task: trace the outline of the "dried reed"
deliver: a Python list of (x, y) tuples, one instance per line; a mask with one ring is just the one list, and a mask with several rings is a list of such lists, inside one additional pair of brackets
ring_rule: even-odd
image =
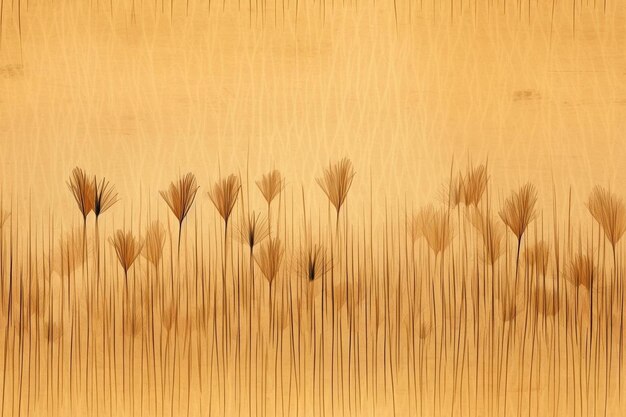
[(339, 230), (338, 227), (340, 210), (346, 199), (352, 184), (355, 173), (351, 161), (347, 158), (343, 158), (342, 160), (334, 164), (329, 165), (329, 167), (325, 169), (322, 177), (315, 179), (326, 195), (330, 202), (336, 208), (336, 229)]
[(614, 268), (617, 269), (616, 260), (616, 246), (626, 231), (626, 208), (622, 200), (614, 194), (600, 186), (595, 186), (588, 200), (587, 205), (589, 211), (595, 220), (601, 225), (606, 237), (611, 245), (613, 253)]
[(85, 171), (80, 168), (76, 167), (73, 171), (67, 184), (76, 202), (85, 222), (88, 215), (95, 207), (95, 196), (94, 183), (88, 179), (88, 176)]
[(157, 221), (153, 221), (146, 230), (145, 243), (142, 254), (157, 270), (161, 261), (166, 240), (166, 234), (165, 229), (161, 223)]
[(454, 237), (454, 230), (448, 219), (448, 213), (443, 209), (435, 209), (432, 205), (428, 205), (420, 210), (418, 214), (418, 223), (420, 224), (421, 234), (426, 240), (430, 248), (436, 255), (444, 251), (452, 241)]
[(114, 248), (120, 265), (124, 271), (125, 280), (127, 286), (128, 272), (141, 252), (143, 247), (143, 243), (140, 239), (133, 236), (132, 232), (128, 231), (117, 230), (113, 237), (108, 240)]
[(297, 269), (300, 275), (304, 277), (309, 281), (314, 281), (322, 277), (332, 269), (332, 263), (327, 257), (325, 249), (320, 245), (314, 244), (308, 246), (300, 255), (297, 264)]
[(270, 287), (278, 274), (284, 253), (280, 239), (276, 238), (270, 238), (266, 243), (262, 244), (258, 253), (255, 257), (255, 261), (266, 279), (270, 283)]
[(520, 252), (522, 238), (529, 224), (536, 216), (535, 206), (537, 201), (537, 195), (535, 187), (530, 183), (525, 184), (517, 192), (513, 192), (511, 196), (507, 198), (499, 214), (502, 220), (509, 229), (513, 232), (517, 239), (516, 269), (515, 278), (517, 284)]
[(180, 256), (180, 247), (183, 221), (189, 212), (194, 202), (198, 188), (195, 176), (191, 173), (187, 173), (187, 174), (179, 178), (177, 182), (172, 182), (167, 190), (160, 191), (161, 196), (177, 219), (179, 223), (178, 244), (178, 253)]
[(488, 179), (487, 169), (485, 165), (480, 165), (474, 168), (470, 168), (462, 182), (462, 186), (463, 202), (468, 206), (478, 206), (487, 187)]

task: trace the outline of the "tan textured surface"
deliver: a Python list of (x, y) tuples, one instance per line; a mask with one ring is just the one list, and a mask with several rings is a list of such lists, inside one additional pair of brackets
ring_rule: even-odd
[[(314, 180), (329, 162), (348, 155), (357, 172), (348, 203), (352, 224), (369, 232), (370, 208), (375, 216), (373, 245), (382, 263), (385, 196), (392, 212), (395, 242), (405, 220), (397, 211), (437, 201), (454, 158), (455, 170), (488, 160), (492, 203), (496, 210), (512, 188), (531, 180), (538, 188), (546, 236), (553, 232), (552, 187), (557, 188), (561, 250), (565, 244), (568, 189), (572, 186), (572, 219), (581, 220), (582, 244), (598, 235), (584, 204), (594, 183), (626, 196), (626, 27), (626, 5), (619, 1), (579, 1), (554, 1), (542, 0), (508, 1), (505, 16), (502, 1), (455, 2), (451, 23), (450, 2), (398, 1), (396, 26), (393, 1), (355, 2), (300, 0), (296, 24), (294, 0), (283, 4), (266, 0), (265, 22), (257, 1), (225, 3), (190, 0), (187, 16), (184, 2), (174, 0), (175, 13), (171, 19), (169, 2), (114, 0), (112, 18), (107, 1), (4, 0), (0, 54), (0, 185), (6, 210), (13, 200), (11, 223), (20, 234), (16, 270), (26, 274), (27, 221), (30, 198), (39, 262), (48, 251), (49, 213), (53, 213), (54, 239), (81, 221), (65, 182), (76, 164), (114, 183), (122, 199), (105, 218), (102, 239), (123, 224), (145, 224), (147, 214), (171, 217), (157, 193), (181, 172), (194, 171), (201, 186), (196, 204), (199, 221), (190, 220), (184, 254), (193, 265), (193, 231), (204, 226), (207, 248), (206, 266), (220, 294), (220, 223), (205, 192), (220, 173), (250, 173), (250, 183), (271, 168), (279, 168), (287, 178), (286, 204), (296, 209), (296, 234), (301, 232), (300, 202), (304, 193), (314, 224), (332, 233), (334, 224), (326, 222), (327, 202)], [(225, 382), (230, 387), (240, 382), (245, 387), (228, 391), (225, 410), (221, 391), (207, 394), (213, 335), (211, 325), (206, 333), (193, 333), (192, 342), (208, 343), (191, 356), (180, 359), (180, 371), (164, 397), (139, 377), (152, 378), (137, 364), (133, 398), (143, 397), (144, 404), (123, 402), (121, 382), (116, 400), (100, 409), (120, 416), (123, 405), (137, 413), (187, 415), (187, 365), (195, 372), (198, 359), (204, 370), (203, 390), (193, 375), (190, 415), (236, 415), (235, 403), (248, 416), (246, 367), (258, 370), (261, 358), (239, 368), (233, 355)], [(531, 404), (541, 415), (604, 412), (605, 351), (600, 349), (599, 366), (589, 368), (598, 393), (581, 399), (580, 391), (593, 392), (595, 386), (574, 388), (565, 381), (583, 381), (584, 359), (572, 365), (572, 347), (565, 342), (563, 316), (559, 333), (544, 327), (540, 359), (531, 391)], [(393, 414), (390, 380), (395, 377), (396, 415), (419, 409), (403, 350), (409, 345), (403, 332), (399, 346), (400, 373), (389, 376), (389, 364), (383, 361), (385, 333), (379, 331), (378, 360), (378, 387), (367, 392), (365, 384), (349, 398), (349, 369), (342, 390), (330, 393), (331, 334), (326, 328), (325, 415), (379, 415)], [(40, 384), (19, 392), (20, 348), (15, 325), (8, 333), (4, 299), (0, 339), (7, 381), (3, 414), (74, 414), (65, 367), (61, 384), (46, 382), (47, 372), (42, 368)], [(470, 348), (460, 389), (467, 391), (451, 405), (454, 351), (446, 351), (446, 384), (433, 411), (433, 340), (429, 341), (423, 414), (466, 415), (499, 415), (503, 405), (480, 388), (475, 402), (475, 351)], [(289, 397), (289, 331), (284, 331), (284, 387), (274, 385), (274, 348), (269, 346), (269, 383), (258, 375), (255, 402), (267, 388), (267, 415), (320, 415), (319, 375), (301, 374), (298, 397)], [(519, 344), (512, 354), (509, 408), (527, 415), (528, 376), (519, 379)], [(617, 375), (613, 373), (608, 415), (619, 415)], [(115, 288), (121, 301), (122, 277), (107, 243), (107, 269), (116, 271)], [(509, 234), (508, 256), (500, 267), (512, 273), (515, 243)], [(67, 367), (70, 325), (65, 315), (63, 347)], [(9, 226), (4, 230), (3, 274), (7, 273)], [(256, 189), (251, 187), (252, 203), (259, 211), (265, 208)], [(419, 266), (426, 266), (428, 247), (420, 243)], [(26, 367), (32, 363), (29, 332), (26, 336)], [(238, 247), (233, 256), (240, 256), (247, 274), (247, 253)], [(139, 278), (148, 270), (144, 259), (134, 270)], [(347, 345), (348, 312), (340, 313)], [(607, 271), (611, 276), (612, 257), (602, 249)], [(312, 352), (307, 351), (302, 366), (312, 370)], [(60, 406), (47, 386), (61, 389)], [(538, 220), (529, 239), (542, 238)], [(60, 297), (58, 275), (53, 279), (54, 297)], [(81, 392), (73, 402), (86, 411)], [(222, 374), (212, 375), (214, 387), (221, 385)], [(551, 336), (564, 337), (555, 351)], [(579, 226), (577, 222), (572, 227), (576, 248)], [(370, 177), (376, 202), (370, 206)], [(341, 260), (337, 271), (345, 272), (346, 264)], [(282, 221), (291, 226), (291, 211)], [(105, 391), (94, 384), (89, 393)], [(618, 366), (616, 349), (610, 360)], [(394, 247), (396, 256), (406, 248)]]

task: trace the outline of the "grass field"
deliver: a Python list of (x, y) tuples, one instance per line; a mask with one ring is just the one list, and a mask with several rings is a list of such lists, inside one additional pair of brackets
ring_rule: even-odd
[(234, 2), (125, 0), (78, 2), (63, 0), (0, 0), (0, 417), (21, 415), (270, 416), (511, 416), (617, 416), (624, 413), (624, 230), (626, 96), (625, 5), (615, 1), (344, 1), (262, 0)]
[[(369, 207), (349, 207), (349, 190), (357, 175), (348, 159), (329, 166), (317, 180), (329, 202), (327, 210), (312, 211), (301, 191), (287, 188), (280, 171), (273, 171), (253, 182), (232, 175), (216, 182), (208, 191), (214, 212), (194, 204), (198, 191), (194, 174), (184, 175), (161, 193), (162, 205), (148, 215), (143, 209), (137, 222), (109, 220), (107, 211), (119, 204), (114, 186), (76, 169), (68, 182), (85, 226), (70, 232), (53, 229), (54, 220), (33, 224), (27, 212), (6, 211), (2, 230), (3, 412), (9, 415), (63, 413), (165, 415), (367, 415), (520, 414), (619, 414), (623, 367), (623, 320), (624, 314), (620, 240), (626, 228), (626, 207), (616, 195), (599, 186), (588, 199), (589, 219), (583, 225), (573, 223), (569, 212), (560, 213), (555, 189), (552, 212), (538, 211), (536, 188), (530, 183), (511, 193), (499, 209), (491, 201), (487, 165), (477, 165), (457, 174), (453, 166), (441, 201), (418, 209), (392, 209), (372, 194)], [(384, 206), (385, 222), (374, 226), (371, 214), (375, 203)], [(267, 207), (252, 208), (249, 194), (263, 194)]]

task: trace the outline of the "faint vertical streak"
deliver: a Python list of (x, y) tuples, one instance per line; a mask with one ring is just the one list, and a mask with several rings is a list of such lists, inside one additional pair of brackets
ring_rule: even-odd
[(3, 16), (4, 0), (0, 0), (0, 50), (2, 46), (2, 38), (3, 20)]
[(549, 47), (551, 50), (553, 32), (554, 18), (555, 6), (556, 0), (552, 0), (551, 20), (550, 27), (550, 34)]
[(20, 61), (23, 62), (23, 57), (22, 36), (22, 32), (21, 11), (21, 0), (18, 0), (18, 32), (19, 36), (20, 54)]
[(454, 10), (454, 0), (450, 0), (450, 20), (451, 24), (453, 22)]
[(573, 0), (572, 15), (572, 28), (573, 32), (572, 33), (574, 38), (575, 38), (576, 20), (575, 21), (576, 7), (576, 0)]
[(397, 4), (397, 0), (394, 0), (394, 12), (395, 20), (396, 32), (398, 32), (398, 21)]

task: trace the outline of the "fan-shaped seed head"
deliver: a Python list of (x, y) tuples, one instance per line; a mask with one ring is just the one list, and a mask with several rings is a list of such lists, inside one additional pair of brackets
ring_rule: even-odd
[(67, 185), (71, 192), (84, 219), (86, 219), (89, 213), (94, 209), (95, 203), (95, 193), (94, 184), (88, 177), (86, 173), (83, 169), (77, 167), (73, 170)]
[(536, 216), (535, 206), (537, 201), (537, 194), (534, 185), (528, 183), (520, 188), (517, 192), (513, 192), (511, 196), (505, 201), (503, 206), (499, 213), (502, 220), (516, 236), (519, 242), (530, 223)]
[(255, 182), (267, 203), (270, 204), (275, 198), (284, 188), (284, 180), (281, 174), (278, 170), (272, 170), (267, 174), (263, 175), (261, 179)]
[(171, 183), (167, 190), (160, 191), (160, 194), (172, 212), (181, 224), (192, 207), (198, 188), (195, 176), (191, 173), (187, 173), (176, 181)]
[(208, 193), (209, 197), (222, 218), (227, 224), (234, 207), (236, 203), (240, 188), (240, 182), (238, 177), (232, 174), (225, 178), (218, 180), (213, 186)]
[(347, 158), (343, 158), (342, 160), (334, 164), (332, 164), (324, 170), (324, 175), (316, 180), (318, 184), (322, 189), (337, 212), (339, 212), (346, 199), (352, 184), (355, 173), (351, 161)]

